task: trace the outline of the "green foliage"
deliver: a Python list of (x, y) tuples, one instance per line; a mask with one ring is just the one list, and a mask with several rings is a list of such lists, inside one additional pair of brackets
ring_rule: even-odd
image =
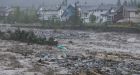
[(60, 21), (56, 16), (52, 16), (48, 21), (51, 25), (60, 25)]
[(45, 22), (45, 25), (42, 26), (46, 26), (56, 28), (61, 28), (59, 27), (63, 24), (62, 23), (58, 17), (54, 16), (53, 16), (49, 18), (50, 19)]
[(76, 5), (74, 15), (71, 16), (68, 21), (70, 24), (77, 25), (81, 25), (82, 23), (82, 21), (81, 17), (79, 13), (78, 7)]
[(103, 19), (100, 19), (100, 23), (102, 23)]
[(140, 8), (140, 3), (138, 3), (138, 8)]
[(35, 8), (28, 9), (24, 10), (21, 10), (20, 7), (15, 7), (12, 15), (11, 13), (7, 18), (7, 22), (10, 23), (33, 23), (38, 21), (38, 16), (37, 16)]
[(91, 23), (95, 23), (96, 19), (96, 16), (94, 15), (90, 15), (90, 18), (89, 19)]

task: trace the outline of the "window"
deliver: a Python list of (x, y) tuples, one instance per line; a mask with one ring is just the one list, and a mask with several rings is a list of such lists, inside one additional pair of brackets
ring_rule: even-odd
[(135, 14), (138, 15), (139, 13), (139, 11), (136, 11)]
[(103, 10), (100, 11), (103, 12)]
[(88, 15), (88, 13), (84, 13), (85, 17), (89, 16)]

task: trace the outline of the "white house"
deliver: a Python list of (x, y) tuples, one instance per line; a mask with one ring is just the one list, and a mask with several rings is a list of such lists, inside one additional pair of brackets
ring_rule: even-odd
[(38, 12), (36, 13), (39, 15), (39, 19), (42, 20), (48, 20), (54, 18), (52, 19), (57, 19), (61, 20), (61, 17), (67, 7), (67, 0), (63, 0), (62, 4), (61, 4), (57, 6), (48, 6), (39, 8)]
[(115, 11), (114, 7), (115, 8), (118, 6), (111, 4), (100, 4), (99, 6), (89, 5), (83, 5), (78, 8), (80, 8), (81, 16), (82, 20), (83, 18), (84, 23), (89, 23), (90, 21), (90, 16), (92, 15), (96, 16), (96, 23), (102, 23), (108, 21), (109, 16), (108, 18), (107, 15), (108, 14), (110, 14), (107, 12), (111, 12), (109, 11), (114, 12)]
[[(106, 4), (108, 5), (102, 4), (100, 5), (99, 6), (95, 11), (94, 9), (93, 13), (96, 17), (96, 23), (101, 23), (106, 22), (108, 18), (105, 16), (103, 15), (109, 12), (108, 11), (112, 8), (115, 8), (117, 6), (110, 4)], [(115, 10), (110, 10), (113, 11)]]
[(39, 9), (37, 13), (39, 15), (39, 19), (42, 20), (48, 20), (53, 18), (54, 19), (60, 19), (61, 12), (58, 7), (53, 7), (49, 8), (45, 7), (47, 8), (42, 7), (40, 8)]
[(118, 8), (119, 7), (114, 7), (110, 8), (107, 12), (108, 13), (102, 14), (102, 15), (104, 19), (104, 22), (113, 23), (114, 18), (114, 14), (116, 14), (116, 12)]

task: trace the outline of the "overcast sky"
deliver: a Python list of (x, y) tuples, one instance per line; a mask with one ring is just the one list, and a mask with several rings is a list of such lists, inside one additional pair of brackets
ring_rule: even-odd
[[(23, 7), (28, 6), (32, 6), (33, 5), (34, 6), (38, 6), (42, 4), (44, 2), (45, 5), (55, 5), (59, 4), (64, 0), (0, 0), (0, 6), (25, 6)], [(111, 4), (116, 4), (117, 0), (79, 0), (81, 4), (82, 4), (86, 2), (91, 5), (91, 4), (96, 5), (100, 3), (110, 3), (108, 4), (113, 3)], [(77, 0), (68, 0), (69, 3), (75, 2)], [(120, 0), (122, 1), (124, 0)]]

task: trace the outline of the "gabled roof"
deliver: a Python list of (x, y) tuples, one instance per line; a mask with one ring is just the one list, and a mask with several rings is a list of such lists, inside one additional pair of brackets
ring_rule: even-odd
[(3, 12), (7, 11), (7, 7), (0, 7), (0, 12)]
[(56, 11), (59, 10), (60, 7), (58, 6), (47, 6), (46, 9), (49, 10), (55, 11), (56, 9)]
[(128, 6), (124, 6), (124, 9), (127, 11), (135, 11), (133, 12), (138, 11), (139, 8), (137, 7)]
[(98, 6), (92, 5), (82, 5), (78, 7), (82, 10), (80, 11), (86, 12), (96, 10)]
[(58, 11), (60, 7), (58, 6), (43, 6), (45, 7), (40, 7), (39, 10), (42, 11)]
[(62, 17), (66, 16), (70, 16), (74, 14), (75, 10), (75, 7), (73, 5), (69, 5), (62, 15)]
[(115, 14), (118, 9), (119, 8), (121, 7), (116, 8), (112, 8), (114, 7), (110, 8), (104, 15), (103, 13), (103, 16), (107, 16)]

